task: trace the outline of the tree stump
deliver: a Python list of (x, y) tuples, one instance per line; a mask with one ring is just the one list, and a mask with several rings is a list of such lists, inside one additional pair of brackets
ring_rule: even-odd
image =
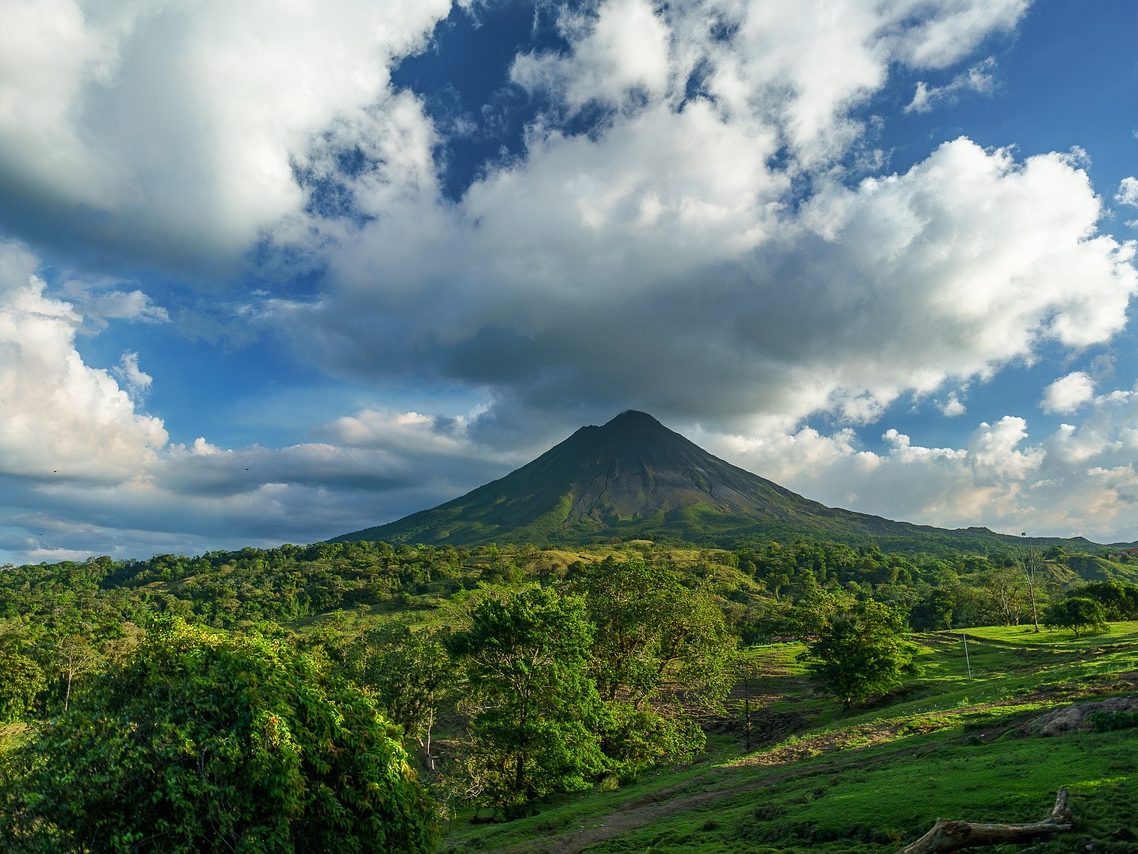
[(1060, 787), (1053, 809), (1047, 817), (1038, 822), (1021, 824), (977, 823), (958, 820), (938, 819), (930, 830), (918, 840), (901, 850), (900, 854), (927, 854), (959, 850), (965, 848), (1014, 843), (1025, 843), (1072, 829), (1073, 816), (1067, 805), (1068, 791)]

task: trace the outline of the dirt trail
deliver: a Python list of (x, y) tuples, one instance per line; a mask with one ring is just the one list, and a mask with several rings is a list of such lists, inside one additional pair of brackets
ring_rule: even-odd
[(649, 824), (660, 817), (672, 815), (744, 792), (762, 788), (795, 775), (790, 773), (782, 774), (736, 787), (706, 791), (685, 795), (678, 794), (690, 790), (693, 786), (712, 785), (728, 776), (727, 771), (717, 771), (694, 779), (681, 787), (660, 791), (624, 804), (605, 817), (603, 824), (578, 829), (550, 838), (536, 848), (531, 841), (525, 845), (504, 849), (509, 854), (567, 852), (578, 852), (590, 846), (616, 837)]
[[(510, 854), (572, 854), (650, 824), (662, 818), (698, 808), (745, 793), (759, 790), (793, 779), (831, 772), (839, 767), (845, 770), (869, 765), (881, 761), (881, 757), (849, 758), (849, 732), (831, 732), (802, 740), (791, 747), (758, 752), (735, 768), (725, 767), (712, 769), (675, 787), (646, 795), (623, 804), (591, 826), (583, 827), (552, 836), (537, 845), (532, 839), (524, 845), (502, 849)], [(757, 780), (732, 786), (731, 781), (739, 766), (789, 764), (834, 750), (841, 751), (846, 757), (801, 767), (790, 767)], [(855, 730), (859, 743), (854, 750), (890, 741), (897, 737), (896, 722), (863, 725)], [(993, 721), (991, 727), (975, 736), (983, 741), (988, 741), (1010, 730), (1022, 728), (1027, 720), (1034, 719), (1038, 712), (1023, 712), (1003, 721)], [(963, 713), (1044, 699), (1048, 692), (1037, 692), (1037, 696), (1016, 697), (952, 710), (957, 716)], [(1083, 692), (1091, 696), (1102, 691), (1114, 692), (1122, 688), (1136, 689), (1138, 671), (1116, 675), (1113, 683), (1097, 690), (1089, 689)], [(889, 753), (890, 760), (922, 750), (917, 746), (900, 748)]]
[[(626, 802), (604, 817), (602, 823), (576, 829), (551, 837), (540, 844), (528, 840), (526, 845), (502, 849), (510, 854), (571, 854), (652, 823), (658, 819), (694, 809), (744, 793), (760, 790), (792, 779), (869, 766), (882, 760), (878, 755), (851, 759), (847, 742), (848, 732), (831, 732), (804, 741), (793, 750), (775, 750), (761, 752), (733, 767), (715, 768), (676, 787), (660, 791)], [(898, 734), (894, 725), (878, 724), (861, 727), (857, 733), (861, 742), (855, 750), (893, 740)], [(786, 769), (747, 783), (731, 785), (732, 776), (742, 766), (786, 764)], [(1031, 712), (997, 723), (976, 737), (988, 740), (1009, 730), (1021, 727)], [(796, 762), (831, 751), (840, 751), (846, 757), (795, 768)], [(890, 760), (915, 753), (924, 748), (912, 746), (899, 748), (889, 753)], [(1005, 702), (975, 705), (969, 709), (999, 707)], [(798, 751), (808, 746), (814, 748), (799, 755)]]
[[(733, 769), (727, 768), (715, 769), (695, 778), (676, 788), (664, 790), (630, 801), (604, 817), (604, 823), (581, 828), (551, 837), (539, 845), (530, 840), (524, 847), (518, 846), (502, 849), (509, 854), (574, 854), (592, 846), (649, 824), (662, 817), (673, 815), (745, 793), (759, 790), (792, 779), (826, 773), (840, 766), (845, 769), (870, 765), (878, 759), (868, 758), (851, 762), (830, 762), (791, 769), (740, 785), (729, 785)], [(902, 748), (892, 755), (897, 756), (916, 752), (917, 748)], [(700, 786), (705, 790), (690, 794), (682, 794)], [(723, 788), (706, 789), (717, 785)]]

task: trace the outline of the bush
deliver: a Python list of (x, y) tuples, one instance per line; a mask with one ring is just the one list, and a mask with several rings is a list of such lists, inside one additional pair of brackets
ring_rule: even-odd
[(1082, 630), (1089, 633), (1104, 631), (1108, 628), (1105, 609), (1099, 601), (1085, 596), (1070, 595), (1050, 606), (1044, 617), (1044, 621), (1046, 626), (1071, 629), (1077, 637)]
[(846, 708), (887, 692), (900, 684), (904, 674), (916, 673), (913, 657), (916, 648), (903, 638), (904, 619), (885, 604), (870, 600), (859, 604), (849, 611), (832, 616), (822, 628), (818, 637), (803, 656), (814, 679), (823, 689), (841, 699)]

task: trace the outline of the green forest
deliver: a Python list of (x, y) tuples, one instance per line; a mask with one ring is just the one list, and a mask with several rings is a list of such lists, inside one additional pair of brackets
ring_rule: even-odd
[[(0, 590), (0, 848), (16, 851), (538, 850), (541, 838), (560, 838), (549, 850), (823, 850), (879, 850), (923, 833), (937, 804), (921, 803), (908, 815), (840, 822), (815, 806), (832, 784), (815, 767), (814, 780), (826, 790), (803, 801), (796, 786), (822, 754), (904, 748), (915, 753), (907, 774), (941, 749), (1011, 729), (1054, 705), (1130, 691), (1138, 613), (1138, 560), (1127, 553), (1072, 553), (1059, 546), (970, 552), (898, 553), (805, 538), (743, 542), (731, 550), (639, 541), (569, 548), (493, 545), (462, 548), (343, 542), (121, 561), (108, 558), (1, 568)], [(652, 821), (661, 838), (568, 840), (570, 827), (673, 787), (727, 803), (731, 792), (763, 785), (793, 790), (747, 801), (746, 814)], [(1080, 804), (1096, 834), (1132, 832), (1109, 821), (1111, 800), (1135, 794), (1118, 782), (1096, 807)], [(1104, 753), (1117, 752), (1116, 732), (1138, 724), (1136, 713), (1115, 710), (1095, 723)], [(1024, 820), (1038, 818), (1026, 799), (1078, 781), (1055, 779), (1037, 792), (1015, 790), (994, 807), (1027, 809)], [(1017, 737), (1007, 743), (1009, 757), (1043, 749)], [(981, 807), (958, 797), (944, 806)], [(858, 774), (839, 764), (829, 775)]]

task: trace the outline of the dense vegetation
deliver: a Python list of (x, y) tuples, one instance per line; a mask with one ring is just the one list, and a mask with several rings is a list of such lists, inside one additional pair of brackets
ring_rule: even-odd
[(773, 684), (755, 649), (796, 649), (787, 665), (831, 698), (804, 701), (843, 721), (912, 690), (922, 657), (904, 633), (1002, 624), (1035, 637), (1096, 635), (1111, 621), (1138, 619), (1138, 566), (1125, 551), (1111, 555), (1005, 549), (990, 553), (904, 552), (801, 538), (743, 541), (730, 550), (635, 542), (566, 550), (524, 546), (434, 547), (345, 542), (121, 562), (107, 559), (0, 568), (0, 782), (0, 841), (11, 850), (336, 849), (420, 849), (432, 845), (438, 823), (472, 811), (516, 820), (575, 792), (620, 791), (703, 758), (724, 727), (739, 734), (737, 752), (753, 734), (751, 690), (769, 699), (752, 704), (766, 724), (779, 719), (769, 704)]

